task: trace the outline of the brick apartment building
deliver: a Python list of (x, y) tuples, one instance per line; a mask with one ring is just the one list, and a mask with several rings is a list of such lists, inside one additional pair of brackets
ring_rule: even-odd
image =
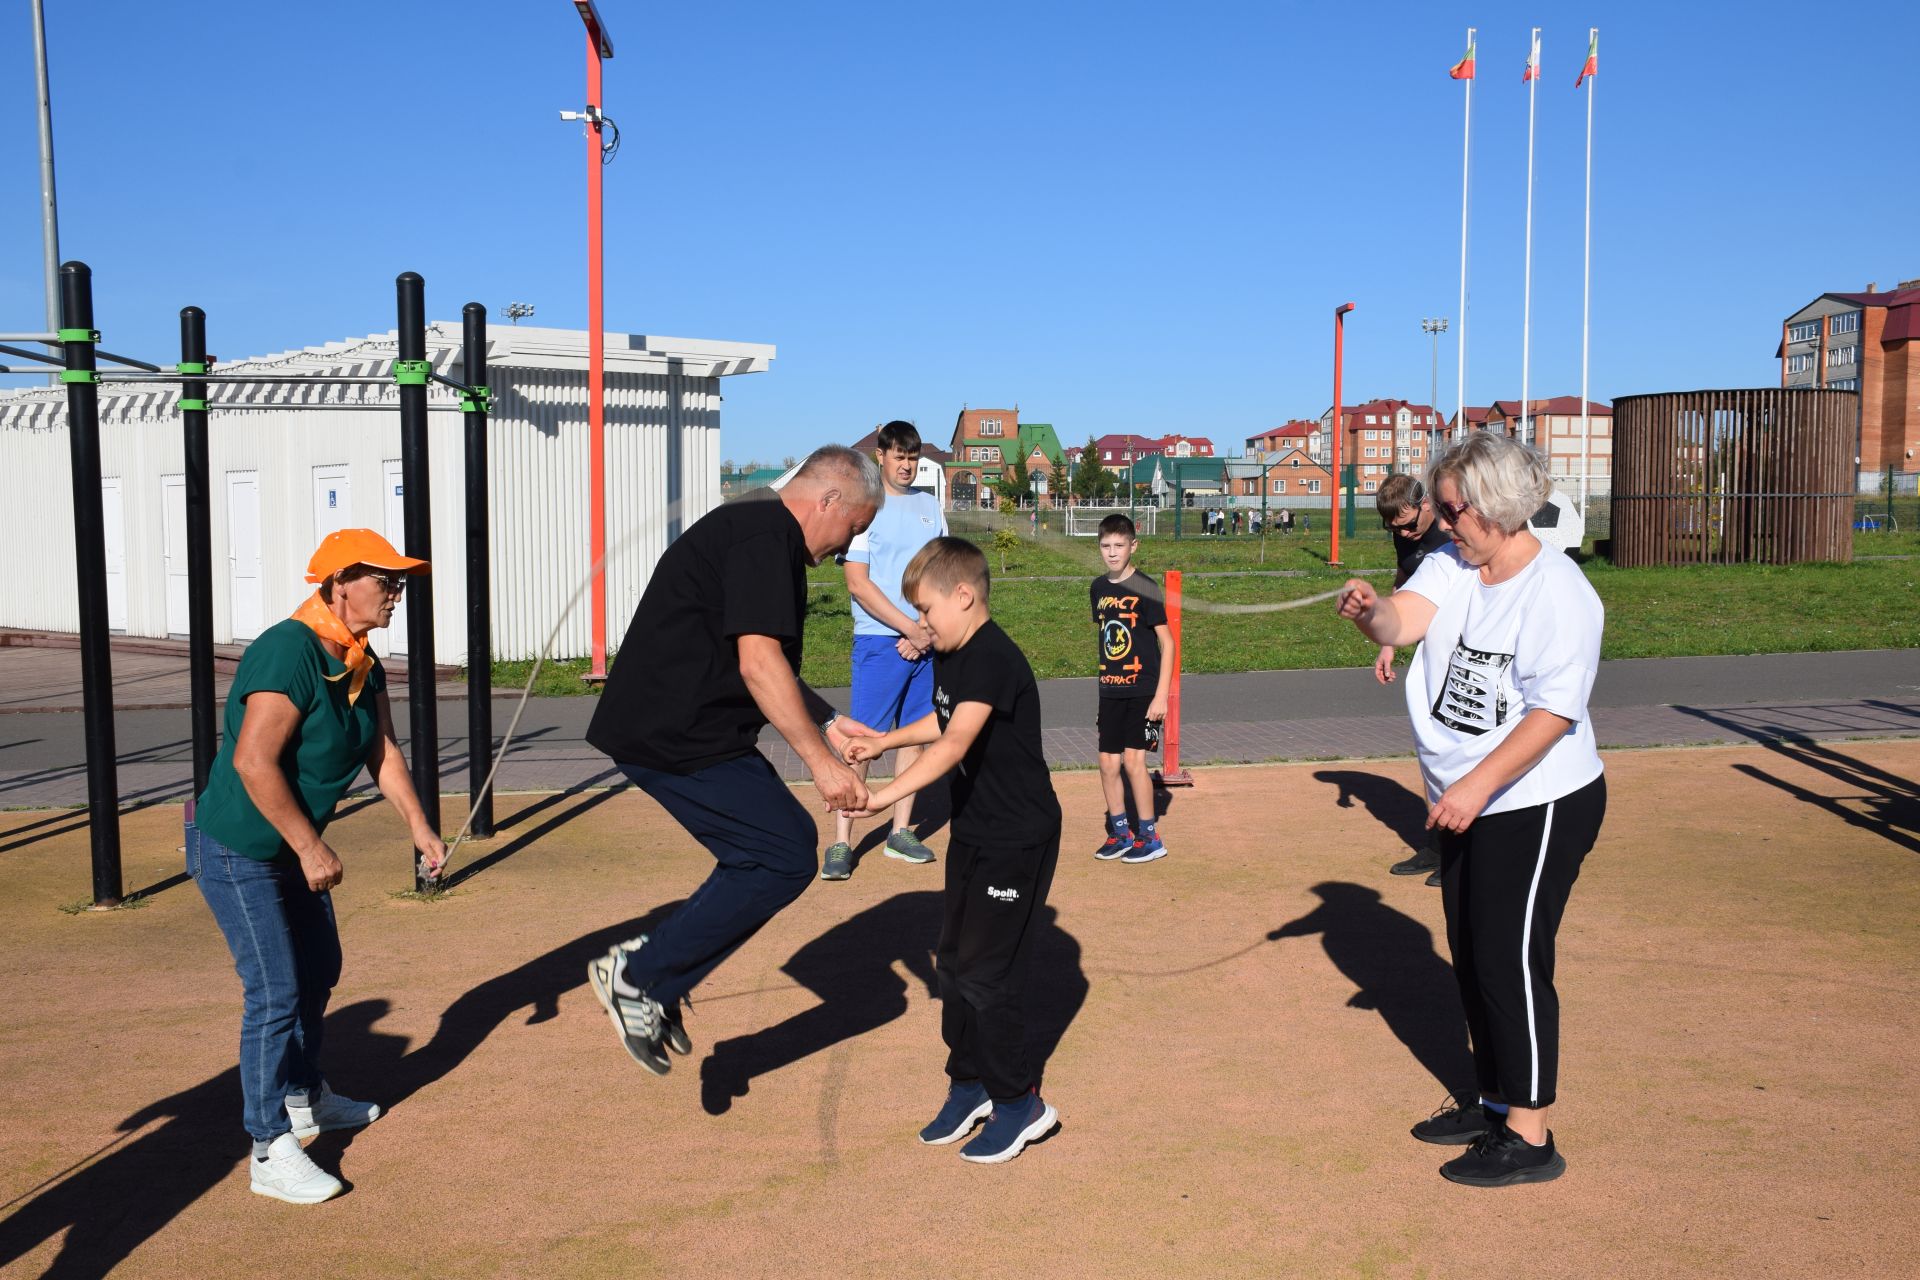
[(1318, 456), (1323, 447), (1325, 430), (1321, 422), (1295, 418), (1277, 428), (1246, 438), (1244, 444), (1247, 455), (1281, 454), (1290, 449), (1300, 449), (1311, 457)]
[[(1380, 399), (1342, 408), (1345, 434), (1341, 442), (1341, 464), (1351, 465), (1358, 493), (1374, 493), (1389, 475), (1399, 472), (1423, 475), (1438, 439), (1445, 433), (1445, 423), (1432, 406), (1394, 399)], [(1332, 407), (1319, 420), (1323, 435), (1319, 450), (1308, 450), (1313, 461), (1327, 467), (1331, 464)]]
[(1861, 394), (1857, 457), (1863, 485), (1889, 467), (1904, 472), (1920, 471), (1920, 361), (1913, 360), (1911, 342), (1920, 332), (1920, 279), (1909, 279), (1882, 293), (1872, 284), (1860, 293), (1826, 293), (1784, 320), (1776, 356), (1781, 362), (1781, 386), (1856, 390)]
[[(1577, 396), (1532, 399), (1530, 413), (1523, 414), (1520, 400), (1493, 402), (1478, 426), (1520, 439), (1525, 424), (1529, 440), (1547, 456), (1550, 472), (1556, 484), (1574, 491), (1578, 489), (1583, 457), (1581, 402)], [(1590, 449), (1585, 455), (1589, 465), (1589, 487), (1605, 491), (1610, 487), (1613, 414), (1609, 403), (1587, 401), (1590, 424)]]

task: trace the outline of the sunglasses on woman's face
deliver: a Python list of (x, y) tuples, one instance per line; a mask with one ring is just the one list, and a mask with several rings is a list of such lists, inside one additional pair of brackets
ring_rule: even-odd
[(1457, 525), (1462, 514), (1471, 509), (1471, 503), (1467, 501), (1462, 501), (1458, 503), (1449, 503), (1436, 499), (1435, 504), (1439, 511), (1450, 525)]
[(386, 593), (397, 596), (403, 593), (408, 582), (405, 575), (396, 573), (392, 574), (377, 572), (370, 572), (362, 576), (379, 583)]

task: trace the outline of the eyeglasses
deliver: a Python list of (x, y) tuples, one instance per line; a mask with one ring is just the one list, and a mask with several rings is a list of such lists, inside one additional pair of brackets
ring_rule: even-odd
[(1416, 504), (1412, 515), (1401, 521), (1395, 521), (1382, 516), (1382, 524), (1384, 528), (1396, 533), (1411, 534), (1416, 529), (1419, 519), (1418, 503)]
[(1458, 524), (1461, 516), (1473, 506), (1469, 501), (1462, 501), (1456, 504), (1451, 504), (1435, 498), (1435, 504), (1437, 508), (1449, 524)]
[(375, 571), (364, 574), (366, 578), (379, 583), (388, 594), (397, 596), (403, 594), (407, 585), (406, 575), (395, 573), (390, 574)]

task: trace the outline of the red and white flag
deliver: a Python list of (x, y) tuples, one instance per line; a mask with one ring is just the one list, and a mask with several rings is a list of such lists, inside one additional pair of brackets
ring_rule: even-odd
[(1523, 77), (1523, 82), (1531, 81), (1539, 78), (1539, 68), (1540, 48), (1539, 39), (1536, 34), (1532, 39), (1531, 47), (1529, 56)]
[(1584, 65), (1576, 81), (1576, 88), (1581, 87), (1587, 77), (1597, 74), (1597, 31), (1590, 36), (1590, 44)]

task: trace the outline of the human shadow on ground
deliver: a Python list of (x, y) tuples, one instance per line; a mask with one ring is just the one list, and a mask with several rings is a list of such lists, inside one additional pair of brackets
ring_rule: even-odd
[(1472, 1089), (1475, 1079), (1464, 1015), (1452, 966), (1436, 952), (1433, 935), (1425, 925), (1385, 904), (1376, 890), (1348, 882), (1328, 881), (1312, 886), (1322, 904), (1267, 934), (1270, 941), (1319, 934), (1330, 961), (1359, 988), (1347, 1003), (1352, 1008), (1376, 1011), (1421, 1065), (1451, 1092)]
[[(241, 1123), (241, 1091), (236, 1066), (136, 1112), (118, 1126), (128, 1136), (157, 1122), (159, 1126), (120, 1141), (17, 1198), (26, 1202), (0, 1223), (0, 1269), (65, 1230), (66, 1238), (42, 1280), (92, 1280), (106, 1275), (203, 1195), (240, 1174), (251, 1147)], [(408, 1037), (373, 1030), (392, 1007), (385, 999), (363, 1000), (334, 1010), (327, 1016), (327, 1075), (344, 1093), (377, 1101), (388, 1110), (446, 1076), (515, 1013), (526, 1009), (528, 1026), (556, 1017), (560, 996), (586, 982), (586, 964), (616, 943), (650, 930), (682, 903), (675, 900), (638, 919), (586, 934), (472, 988), (444, 1011), (431, 1038), (410, 1051)], [(355, 1132), (321, 1134), (305, 1148), (322, 1167), (337, 1172)], [(236, 1182), (232, 1194), (245, 1194)]]
[[(701, 1067), (702, 1105), (709, 1114), (721, 1115), (750, 1090), (751, 1081), (884, 1026), (907, 1012), (909, 985), (893, 967), (898, 963), (936, 999), (938, 994), (932, 955), (942, 926), (942, 892), (934, 890), (902, 892), (852, 917), (805, 944), (782, 967), (782, 971), (818, 997), (820, 1003), (761, 1031), (715, 1043)], [(1042, 1071), (1089, 991), (1077, 941), (1058, 926), (1056, 909), (1045, 905), (1034, 928), (1027, 1000), (1029, 1051)], [(937, 1098), (942, 1046), (928, 1044), (928, 1095)]]
[(1314, 780), (1335, 785), (1338, 789), (1336, 804), (1343, 808), (1352, 808), (1356, 800), (1378, 821), (1410, 848), (1420, 849), (1428, 837), (1425, 825), (1429, 809), (1424, 797), (1395, 780), (1374, 773), (1349, 769), (1325, 769), (1313, 773)]

